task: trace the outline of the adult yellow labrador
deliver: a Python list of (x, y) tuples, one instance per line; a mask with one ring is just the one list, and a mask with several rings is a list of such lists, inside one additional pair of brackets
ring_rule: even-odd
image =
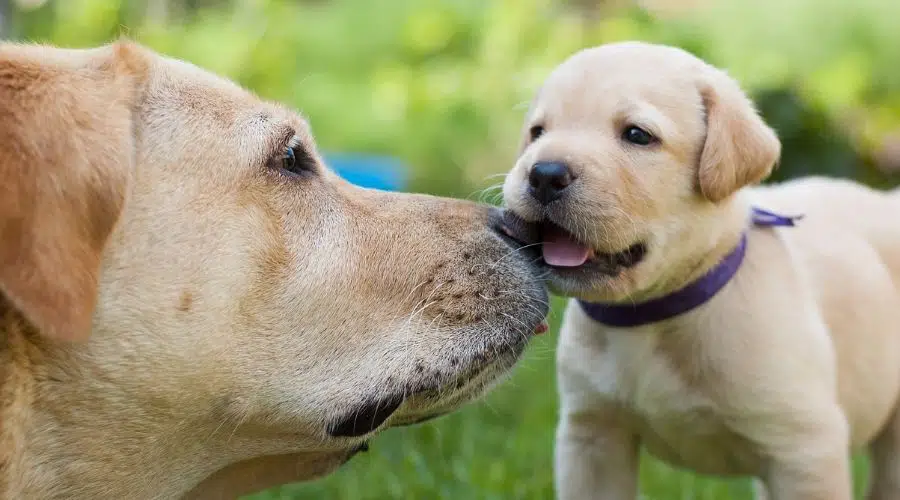
[(134, 499), (230, 497), (283, 483), (319, 477), (342, 465), (376, 431), (441, 415), (478, 396), (512, 367), (546, 313), (546, 293), (519, 244), (497, 231), (501, 216), (490, 208), (462, 201), (370, 191), (349, 185), (323, 166), (306, 122), (294, 112), (261, 100), (226, 80), (126, 41), (91, 50), (68, 50), (32, 45), (0, 44), (0, 444), (0, 497), (11, 499)]
[(525, 125), (522, 152), (505, 185), (505, 200), (519, 219), (518, 231), (542, 242), (543, 259), (550, 267), (551, 288), (577, 298), (567, 309), (558, 352), (558, 372), (562, 406), (556, 446), (557, 488), (560, 499), (636, 499), (639, 446), (671, 463), (704, 473), (753, 475), (761, 479), (768, 494), (775, 500), (850, 500), (851, 494), (848, 449), (867, 445), (873, 458), (871, 499), (900, 499), (900, 293), (900, 194), (877, 192), (847, 181), (810, 178), (768, 187), (752, 187), (769, 175), (780, 155), (780, 142), (733, 79), (681, 49), (630, 41), (579, 51), (553, 71), (534, 100)]

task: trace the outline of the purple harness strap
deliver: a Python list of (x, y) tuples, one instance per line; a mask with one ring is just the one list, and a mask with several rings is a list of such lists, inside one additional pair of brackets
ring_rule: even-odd
[[(617, 327), (635, 327), (665, 320), (687, 312), (701, 305), (709, 300), (725, 286), (737, 272), (744, 258), (747, 244), (747, 234), (744, 233), (735, 249), (723, 258), (721, 262), (700, 278), (677, 291), (665, 296), (640, 303), (630, 304), (597, 303), (578, 300), (585, 313), (595, 321), (608, 326)], [(751, 221), (755, 227), (794, 226), (794, 222), (803, 216), (783, 216), (753, 206)]]

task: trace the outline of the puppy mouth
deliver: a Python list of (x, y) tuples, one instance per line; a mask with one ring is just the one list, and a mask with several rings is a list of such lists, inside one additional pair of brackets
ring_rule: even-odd
[(621, 251), (611, 253), (598, 251), (578, 241), (576, 237), (560, 226), (550, 221), (539, 222), (539, 233), (541, 237), (541, 247), (543, 259), (546, 265), (555, 268), (576, 268), (588, 265), (599, 268), (608, 274), (616, 274), (619, 270), (633, 267), (642, 261), (646, 253), (646, 245), (642, 242), (635, 243)]
[(571, 270), (591, 270), (612, 276), (619, 274), (622, 270), (634, 267), (644, 259), (648, 248), (644, 242), (637, 242), (620, 251), (614, 252), (606, 252), (598, 250), (584, 243), (569, 231), (553, 221), (546, 219), (536, 222), (527, 222), (509, 209), (504, 215), (503, 231), (509, 236), (525, 244), (540, 246), (542, 260), (545, 265), (557, 272), (565, 272)]

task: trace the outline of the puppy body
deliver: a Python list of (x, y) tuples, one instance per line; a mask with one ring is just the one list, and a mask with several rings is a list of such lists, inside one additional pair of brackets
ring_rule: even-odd
[(165, 58), (128, 41), (92, 50), (65, 50), (40, 46), (0, 44), (0, 262), (0, 498), (229, 498), (281, 484), (316, 478), (339, 467), (382, 428), (417, 422), (443, 414), (480, 395), (513, 366), (546, 309), (546, 296), (529, 263), (497, 229), (497, 212), (468, 202), (359, 189), (344, 182), (323, 165), (306, 122), (299, 115), (186, 63)]
[[(779, 500), (851, 499), (848, 450), (868, 446), (874, 461), (870, 499), (900, 498), (900, 418), (897, 414), (900, 373), (900, 299), (895, 282), (900, 278), (900, 226), (893, 215), (900, 209), (900, 194), (878, 192), (847, 181), (810, 178), (769, 187), (745, 187), (768, 175), (778, 151), (777, 142), (729, 78), (680, 50), (629, 42), (588, 50), (567, 61), (551, 76), (532, 106), (526, 132), (539, 123), (544, 129), (535, 141), (528, 131), (520, 160), (506, 184), (506, 202), (525, 219), (558, 225), (599, 254), (642, 241), (648, 251), (641, 262), (613, 273), (593, 273), (588, 269), (551, 268), (551, 283), (558, 291), (588, 300), (612, 302), (642, 301), (675, 291), (701, 276), (734, 249), (743, 231), (748, 235), (746, 257), (734, 278), (708, 302), (680, 316), (638, 327), (616, 328), (598, 324), (573, 300), (567, 309), (557, 351), (561, 412), (556, 445), (557, 490), (560, 498), (636, 499), (639, 448), (643, 447), (662, 460), (706, 474), (758, 476), (763, 482), (760, 493)], [(548, 160), (567, 162), (575, 179), (552, 203), (536, 203), (527, 179), (529, 166)], [(749, 225), (750, 206), (803, 217), (794, 227), (754, 228)], [(634, 122), (653, 131), (658, 141), (647, 148), (622, 142), (622, 130)], [(732, 144), (711, 144), (719, 134)], [(741, 119), (721, 119), (723, 111)]]
[[(796, 228), (751, 230), (745, 261), (732, 282), (704, 306), (668, 321), (627, 329), (605, 327), (590, 319), (574, 300), (568, 307), (560, 339), (558, 359), (563, 415), (559, 430), (558, 471), (562, 498), (597, 498), (596, 492), (610, 492), (600, 498), (634, 498), (637, 443), (662, 460), (703, 473), (752, 475), (768, 480), (774, 498), (849, 498), (848, 448), (866, 446), (878, 435), (881, 441), (894, 443), (900, 360), (897, 305), (899, 299), (893, 279), (900, 250), (900, 235), (887, 215), (881, 221), (895, 238), (882, 248), (875, 248), (870, 237), (847, 214), (862, 209), (854, 198), (863, 198), (871, 213), (889, 214), (900, 205), (900, 199), (834, 181), (806, 180), (752, 193), (762, 206), (808, 215)], [(892, 443), (882, 460), (884, 480), (896, 481), (896, 449)], [(609, 457), (619, 455), (623, 462), (617, 469), (608, 466)], [(893, 498), (898, 492), (895, 482), (880, 498)], [(802, 200), (810, 186), (820, 201)], [(606, 488), (622, 481), (621, 491)]]

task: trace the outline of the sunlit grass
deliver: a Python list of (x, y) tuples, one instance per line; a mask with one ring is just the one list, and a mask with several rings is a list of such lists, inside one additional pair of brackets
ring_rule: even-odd
[[(535, 339), (513, 377), (496, 390), (484, 401), (473, 404), (459, 412), (420, 426), (390, 430), (373, 441), (370, 452), (359, 455), (338, 472), (318, 482), (287, 486), (252, 497), (256, 500), (287, 499), (537, 499), (553, 499), (552, 450), (557, 408), (553, 351), (562, 303), (558, 298), (554, 304), (551, 333)], [(648, 500), (752, 500), (752, 489), (748, 480), (724, 480), (705, 478), (671, 468), (646, 456), (641, 467), (642, 498)], [(857, 476), (861, 477), (864, 465), (861, 461), (857, 463)]]

